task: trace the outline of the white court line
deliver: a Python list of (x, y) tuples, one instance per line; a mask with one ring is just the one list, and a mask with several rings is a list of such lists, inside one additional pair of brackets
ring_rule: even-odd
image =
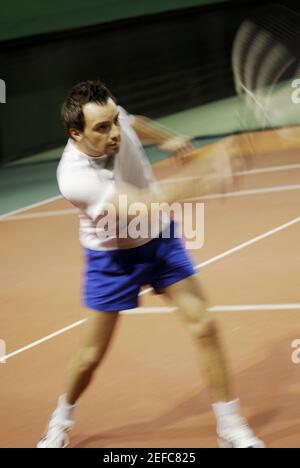
[(72, 209), (58, 210), (43, 212), (38, 212), (30, 214), (26, 214), (14, 216), (10, 216), (7, 218), (1, 219), (0, 217), (0, 222), (6, 222), (24, 220), (37, 219), (44, 218), (61, 216), (65, 216), (79, 213), (79, 210), (75, 208)]
[(40, 202), (38, 202), (34, 204), (28, 205), (24, 207), (7, 213), (0, 215), (0, 221), (3, 219), (7, 218), (16, 214), (21, 213), (25, 211), (39, 207), (49, 203), (51, 203), (60, 199), (63, 198), (61, 195), (57, 195), (59, 196), (52, 197), (44, 200)]
[[(269, 311), (275, 311), (300, 310), (300, 303), (294, 304), (291, 303), (287, 304), (270, 304), (236, 305), (228, 305), (214, 306), (209, 308), (208, 311), (212, 313), (237, 312)], [(177, 307), (140, 307), (140, 308), (122, 312), (122, 314), (129, 315), (167, 314), (176, 312)]]
[[(300, 310), (300, 304), (261, 304), (259, 305), (239, 305), (217, 306), (212, 307), (207, 310), (212, 313), (236, 312), (251, 311), (249, 312), (258, 311), (267, 311)], [(48, 341), (64, 333), (82, 325), (87, 321), (87, 319), (83, 319), (68, 326), (46, 337), (36, 341), (31, 344), (20, 349), (0, 359), (0, 363)], [(141, 308), (121, 312), (122, 315), (142, 315), (165, 314), (170, 314), (176, 311), (176, 307), (139, 307)]]
[[(254, 175), (270, 173), (280, 172), (300, 169), (300, 164), (288, 164), (290, 165), (275, 166), (249, 170), (247, 171), (242, 171), (236, 172), (232, 174), (233, 177), (237, 177), (249, 175)], [(196, 180), (200, 178), (197, 176), (190, 176), (188, 177), (184, 177), (172, 179), (168, 179), (161, 181), (161, 184), (166, 184), (173, 183), (182, 182), (190, 180)]]
[(4, 362), (9, 359), (15, 356), (33, 348), (50, 340), (66, 332), (83, 324), (88, 319), (83, 319), (68, 326), (39, 340), (36, 341), (7, 355), (3, 357), (1, 357), (0, 362)]
[[(295, 185), (278, 186), (267, 188), (252, 189), (233, 192), (229, 192), (221, 194), (219, 193), (207, 195), (206, 196), (196, 197), (184, 200), (192, 202), (197, 201), (214, 200), (255, 195), (262, 194), (266, 194), (300, 190), (300, 184)], [(39, 212), (15, 216), (11, 216), (7, 218), (3, 219), (2, 220), (0, 216), (0, 222), (10, 222), (43, 218), (72, 215), (79, 213), (79, 210), (75, 209), (55, 210), (57, 211)]]
[(262, 168), (249, 170), (247, 171), (243, 171), (237, 172), (232, 175), (236, 176), (253, 175), (277, 172), (295, 170), (300, 169), (300, 164), (290, 164), (288, 165), (277, 166)]
[(209, 310), (212, 312), (236, 312), (259, 311), (275, 311), (300, 310), (300, 303), (294, 304), (291, 303), (287, 304), (269, 304), (247, 305), (239, 305), (217, 306), (213, 307)]
[[(196, 266), (196, 269), (199, 270), (222, 259), (227, 257), (245, 248), (284, 230), (300, 222), (300, 217), (299, 217), (287, 223), (281, 225), (256, 237), (233, 248), (200, 264)], [(17, 355), (35, 347), (45, 342), (70, 330), (83, 324), (86, 319), (84, 319), (60, 330), (39, 340), (9, 354), (1, 358), (0, 363), (5, 361)], [(143, 290), (140, 296), (142, 296), (152, 291), (152, 288), (148, 288), (150, 289)]]
[[(288, 228), (300, 222), (300, 217), (297, 218), (289, 222), (284, 224), (265, 233), (241, 244), (231, 249), (200, 264), (194, 268), (198, 271), (205, 267), (225, 258), (247, 247), (267, 238)], [(147, 294), (153, 290), (152, 288), (144, 289), (140, 294), (140, 296)]]
[(284, 192), (291, 191), (295, 191), (300, 189), (300, 184), (295, 185), (277, 186), (274, 187), (255, 189), (244, 190), (240, 191), (223, 193), (206, 195), (207, 196), (196, 197), (190, 198), (185, 201), (195, 201), (214, 200), (235, 197), (249, 196), (251, 195), (266, 194)]
[(267, 232), (249, 240), (227, 251), (204, 262), (196, 267), (198, 270), (212, 264), (237, 252), (247, 247), (267, 238), (284, 230), (300, 222), (300, 216), (291, 221), (281, 225)]

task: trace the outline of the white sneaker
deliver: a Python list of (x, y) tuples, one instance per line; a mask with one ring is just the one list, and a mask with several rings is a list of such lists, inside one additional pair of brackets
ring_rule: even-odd
[(68, 432), (70, 432), (74, 425), (74, 421), (63, 420), (59, 417), (57, 409), (53, 414), (49, 422), (48, 428), (46, 430), (45, 434), (41, 440), (37, 443), (37, 448), (67, 448), (69, 444), (69, 439)]
[(218, 430), (218, 437), (219, 447), (224, 449), (231, 448), (242, 449), (247, 448), (260, 449), (264, 449), (265, 447), (264, 443), (254, 435), (248, 424), (246, 420), (239, 416), (227, 416), (228, 426), (222, 430)]

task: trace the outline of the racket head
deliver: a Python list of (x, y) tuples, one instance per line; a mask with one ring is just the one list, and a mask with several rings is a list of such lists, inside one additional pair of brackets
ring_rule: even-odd
[[(286, 130), (291, 126), (300, 125), (300, 112), (292, 98), (294, 91), (293, 84), (300, 75), (300, 52), (298, 44), (300, 43), (300, 15), (294, 11), (282, 5), (270, 5), (266, 7), (258, 8), (254, 14), (243, 22), (238, 31), (235, 38), (232, 55), (232, 65), (235, 87), (239, 100), (237, 115), (238, 124), (241, 132), (248, 132), (255, 129), (262, 130), (273, 129), (275, 133), (283, 139), (292, 140), (295, 134)], [(253, 140), (249, 142), (249, 147), (253, 146)]]

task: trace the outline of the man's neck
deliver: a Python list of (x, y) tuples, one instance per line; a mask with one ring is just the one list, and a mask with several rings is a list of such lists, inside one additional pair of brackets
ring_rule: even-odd
[(85, 145), (79, 144), (81, 143), (75, 141), (74, 144), (77, 149), (81, 152), (90, 157), (98, 158), (103, 157), (106, 155), (104, 154), (100, 154), (93, 151), (85, 147)]

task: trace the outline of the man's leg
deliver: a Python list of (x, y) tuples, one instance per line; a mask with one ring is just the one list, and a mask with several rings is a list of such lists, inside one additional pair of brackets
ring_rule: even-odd
[(239, 401), (233, 399), (230, 386), (228, 373), (222, 347), (219, 339), (217, 327), (213, 320), (209, 316), (200, 284), (198, 278), (194, 275), (185, 279), (163, 289), (163, 291), (172, 304), (178, 308), (178, 312), (185, 321), (192, 337), (196, 344), (197, 355), (201, 364), (205, 371), (207, 378), (213, 404), (213, 408), (217, 422), (217, 430), (220, 448), (264, 448), (263, 442), (256, 437), (248, 426), (247, 421), (240, 416)]
[(226, 364), (225, 357), (218, 334), (217, 326), (210, 316), (207, 310), (204, 297), (200, 283), (196, 275), (190, 277), (165, 288), (163, 291), (166, 296), (178, 309), (178, 313), (185, 322), (196, 346), (197, 357), (206, 375), (211, 396), (213, 402), (217, 402), (221, 401), (226, 402), (232, 400), (232, 396)]
[(112, 336), (118, 317), (118, 312), (98, 312), (88, 311), (87, 316), (88, 320), (85, 325), (84, 336), (82, 346), (77, 354), (71, 362), (67, 373), (66, 400), (69, 405), (74, 405), (90, 383), (95, 371), (101, 362), (106, 352)]
[(68, 433), (71, 429), (73, 425), (73, 412), (76, 402), (86, 389), (90, 383), (96, 369), (101, 362), (106, 352), (112, 336), (118, 317), (118, 312), (87, 312), (87, 321), (85, 326), (83, 342), (79, 351), (70, 364), (67, 375), (67, 386), (66, 394), (59, 398), (58, 405), (51, 418), (45, 434), (38, 444), (37, 448), (65, 448), (69, 443)]

